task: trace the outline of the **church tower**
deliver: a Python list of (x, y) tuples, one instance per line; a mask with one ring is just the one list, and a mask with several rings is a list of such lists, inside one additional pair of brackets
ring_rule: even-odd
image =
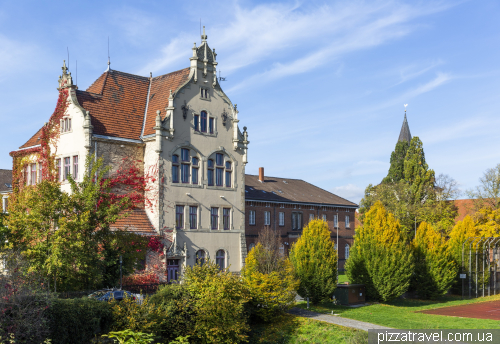
[(399, 141), (407, 141), (409, 144), (412, 138), (409, 127), (406, 115), (406, 105), (405, 107), (405, 112), (404, 119), (400, 133), (398, 140)]

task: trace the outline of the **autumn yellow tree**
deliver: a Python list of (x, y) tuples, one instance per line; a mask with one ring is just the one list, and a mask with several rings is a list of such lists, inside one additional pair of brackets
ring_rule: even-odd
[(414, 266), (412, 250), (406, 239), (405, 233), (398, 220), (386, 210), (381, 202), (377, 201), (366, 214), (363, 226), (356, 230), (355, 239), (349, 258), (346, 263), (346, 271), (350, 282), (355, 283), (365, 284), (368, 297), (373, 300), (387, 301), (396, 298), (408, 290)]
[(249, 304), (250, 312), (265, 321), (270, 321), (276, 316), (291, 308), (295, 304), (296, 292), (299, 282), (295, 277), (293, 265), (285, 256), (278, 257), (274, 263), (275, 268), (271, 271), (267, 272), (265, 266), (261, 266), (261, 256), (269, 256), (270, 254), (265, 252), (266, 248), (259, 242), (249, 253), (245, 261), (245, 266), (242, 272), (245, 284), (250, 292), (251, 298)]
[(422, 222), (417, 231), (416, 236), (413, 241), (413, 246), (415, 266), (414, 273), (412, 276), (412, 289), (416, 291), (419, 298), (428, 298), (432, 299), (444, 294), (450, 289), (458, 273), (458, 265), (453, 258), (452, 252), (449, 247), (447, 241), (428, 223)]
[(293, 244), (290, 254), (290, 260), (295, 268), (296, 274), (300, 282), (298, 290), (299, 295), (303, 297), (309, 297), (314, 305), (326, 299), (331, 298), (336, 287), (338, 254), (334, 247), (334, 243), (331, 239), (331, 233), (326, 222), (322, 220), (313, 220), (304, 228), (301, 237)]

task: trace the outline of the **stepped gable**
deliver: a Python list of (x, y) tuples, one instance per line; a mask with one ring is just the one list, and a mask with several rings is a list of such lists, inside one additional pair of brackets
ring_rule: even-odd
[(409, 127), (406, 115), (406, 110), (403, 123), (400, 134), (398, 140), (399, 141), (407, 141), (409, 144), (412, 138)]
[(352, 207), (358, 207), (358, 205), (332, 193), (322, 189), (302, 180), (272, 177), (266, 176), (264, 182), (259, 182), (259, 176), (246, 174), (245, 177), (245, 200), (268, 201), (291, 203), (306, 203), (323, 204)]
[[(144, 136), (148, 135), (155, 134), (154, 128), (156, 124), (156, 111), (161, 110), (160, 114), (163, 120), (166, 114), (166, 108), (169, 104), (169, 100), (170, 90), (173, 94), (188, 80), (190, 68), (186, 68), (181, 70), (152, 78), (151, 87), (149, 94), (149, 100), (144, 127)], [(176, 108), (180, 108), (183, 104), (176, 104)]]
[(26, 143), (19, 147), (20, 149), (27, 148), (41, 144), (41, 140), (42, 128), (40, 128)]
[[(139, 140), (141, 134), (146, 104), (147, 94), (149, 86), (149, 78), (126, 73), (113, 70), (109, 70), (100, 77), (87, 91), (76, 91), (78, 101), (85, 110), (90, 111), (92, 125), (94, 134), (122, 138)], [(97, 94), (89, 91), (98, 91), (99, 85), (102, 90), (102, 94)]]
[(158, 235), (151, 223), (146, 213), (145, 209), (136, 208), (126, 217), (118, 220), (111, 226), (112, 229), (116, 229), (129, 231), (138, 234), (147, 236), (151, 236)]

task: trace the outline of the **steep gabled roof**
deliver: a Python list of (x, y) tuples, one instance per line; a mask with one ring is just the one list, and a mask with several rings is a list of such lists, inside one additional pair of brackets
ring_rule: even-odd
[[(145, 122), (144, 131), (144, 135), (148, 135), (156, 133), (153, 129), (155, 125), (156, 111), (160, 110), (162, 119), (164, 119), (166, 114), (165, 108), (168, 106), (170, 92), (175, 93), (179, 87), (183, 85), (188, 79), (190, 68), (186, 68), (181, 70), (153, 78), (152, 80), (149, 98), (149, 102)], [(176, 104), (177, 107), (181, 107), (183, 104)]]
[[(139, 140), (141, 133), (150, 79), (149, 78), (121, 72), (112, 70), (108, 70), (100, 78), (85, 91), (76, 91), (78, 101), (85, 110), (90, 111), (91, 118), (91, 122), (94, 128), (93, 133), (100, 135)], [(93, 92), (100, 92), (99, 88), (103, 89), (101, 94)]]
[(111, 226), (111, 228), (115, 228), (132, 232), (142, 235), (151, 236), (159, 234), (155, 230), (150, 221), (144, 209), (138, 208), (132, 211), (127, 217), (120, 219)]
[(31, 147), (37, 145), (39, 145), (41, 141), (41, 137), (42, 129), (41, 127), (26, 143), (19, 147), (20, 149), (25, 148)]
[(353, 207), (357, 207), (357, 204), (351, 202), (332, 193), (315, 186), (305, 181), (297, 179), (291, 179), (265, 176), (265, 182), (260, 182), (258, 176), (254, 175), (245, 175), (245, 199), (249, 200), (281, 202), (290, 203), (309, 203)]
[(405, 113), (404, 120), (398, 140), (399, 141), (407, 141), (409, 144), (412, 138), (409, 127), (406, 115), (406, 111)]

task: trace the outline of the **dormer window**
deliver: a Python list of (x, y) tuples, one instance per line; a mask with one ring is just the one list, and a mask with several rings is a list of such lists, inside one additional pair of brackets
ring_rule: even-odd
[(209, 99), (209, 95), (208, 88), (201, 87), (200, 90), (200, 97), (203, 99), (209, 100), (207, 99)]
[(61, 132), (63, 133), (70, 132), (72, 128), (71, 125), (71, 118), (67, 117), (64, 117), (61, 121)]

